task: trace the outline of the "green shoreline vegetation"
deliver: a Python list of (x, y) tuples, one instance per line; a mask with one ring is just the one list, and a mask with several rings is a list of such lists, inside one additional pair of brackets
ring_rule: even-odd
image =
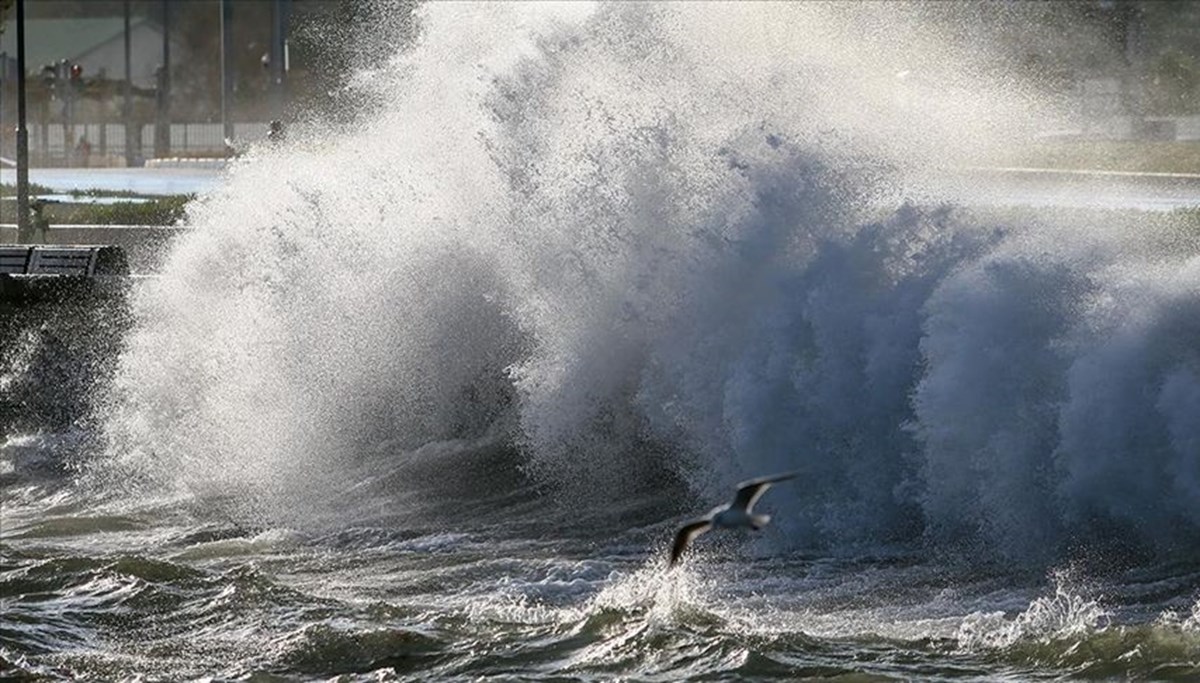
[[(144, 197), (131, 192), (94, 189), (65, 192), (58, 192), (48, 187), (30, 183), (30, 194), (35, 197), (49, 195), (68, 196), (84, 200), (78, 203), (68, 202), (47, 202), (42, 211), (51, 224), (116, 225), (133, 225), (164, 226), (173, 225), (183, 218), (186, 204), (196, 197), (190, 194)], [(3, 207), (1, 222), (13, 222), (16, 188), (10, 184), (0, 184), (0, 203)], [(108, 203), (90, 203), (86, 199), (118, 199)]]

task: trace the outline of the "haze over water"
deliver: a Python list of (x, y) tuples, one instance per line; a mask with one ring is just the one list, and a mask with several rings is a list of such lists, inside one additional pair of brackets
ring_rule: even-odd
[[(158, 277), (135, 285), (131, 328), (113, 372), (96, 386), (96, 414), (70, 432), (13, 438), (3, 448), (3, 666), (50, 678), (380, 679), (477, 677), (673, 680), (694, 677), (796, 678), (863, 674), (900, 679), (1195, 676), (1200, 647), (1196, 623), (1200, 472), (1200, 234), (1181, 214), (974, 207), (971, 181), (946, 176), (1058, 121), (1057, 99), (1007, 73), (997, 55), (943, 11), (898, 3), (572, 4), (433, 3), (421, 9), (418, 45), (355, 77), (348, 101), (375, 103), (347, 130), (297, 123), (285, 146), (257, 148), (231, 168), (226, 184), (196, 202)], [(786, 469), (801, 472), (763, 497), (773, 525), (753, 538), (702, 536), (680, 571), (664, 573), (665, 550), (678, 523), (726, 498), (737, 480)]]

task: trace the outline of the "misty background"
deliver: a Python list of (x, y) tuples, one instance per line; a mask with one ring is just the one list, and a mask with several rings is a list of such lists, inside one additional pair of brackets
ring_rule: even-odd
[[(352, 75), (388, 68), (390, 59), (420, 35), (416, 0), (232, 0), (228, 16), (230, 86), (222, 112), (222, 0), (26, 0), (26, 62), (32, 161), (36, 165), (104, 166), (138, 164), (147, 159), (166, 156), (223, 157), (234, 151), (224, 143), (251, 141), (263, 136), (268, 121), (340, 123), (369, 115), (374, 109), (369, 89), (351, 87)], [(1200, 2), (1081, 0), (1064, 2), (976, 2), (892, 3), (897, 11), (917, 14), (945, 40), (976, 47), (987, 54), (994, 73), (1038, 90), (1038, 98), (1056, 103), (1061, 116), (1037, 130), (1038, 140), (1085, 141), (1105, 140), (1192, 143), (1200, 140)], [(14, 10), (8, 5), (0, 47), (0, 157), (13, 159), (16, 107)], [(919, 64), (892, 64), (896, 91), (918, 90), (924, 77)], [(127, 105), (124, 54), (126, 9), (130, 28), (129, 96)], [(272, 44), (286, 44), (286, 71), (272, 68)]]

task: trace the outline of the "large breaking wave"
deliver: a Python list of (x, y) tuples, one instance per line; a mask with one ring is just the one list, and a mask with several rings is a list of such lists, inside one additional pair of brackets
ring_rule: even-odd
[(1120, 539), (1140, 549), (1167, 549), (1200, 531), (1200, 239), (1173, 219), (1121, 213), (987, 212), (912, 202), (947, 168), (976, 158), (1052, 114), (1033, 88), (1002, 74), (982, 48), (963, 49), (911, 6), (884, 4), (445, 4), (425, 7), (420, 44), (355, 81), (390, 104), (352, 130), (300, 129), (286, 148), (258, 150), (231, 171), (228, 185), (191, 208), (192, 232), (176, 244), (160, 277), (143, 285), (134, 299), (135, 320), (106, 415), (112, 461), (125, 471), (196, 493), (248, 491), (293, 510), (352, 490), (361, 472), (389, 459), (421, 458), (425, 444), (493, 439), (517, 449), (528, 474), (583, 501), (619, 495), (629, 481), (665, 470), (707, 497), (744, 476), (788, 468), (803, 472), (798, 495), (774, 497), (779, 543), (793, 548), (868, 547), (887, 542), (969, 543), (998, 556), (1044, 560), (1091, 539)]

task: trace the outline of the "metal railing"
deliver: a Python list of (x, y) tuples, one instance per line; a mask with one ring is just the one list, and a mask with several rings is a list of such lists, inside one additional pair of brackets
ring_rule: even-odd
[[(127, 146), (132, 143), (133, 147), (131, 156), (136, 159), (154, 158), (156, 125), (152, 124), (141, 125), (131, 130), (134, 136), (128, 137), (124, 123), (88, 123), (67, 127), (60, 124), (34, 124), (29, 127), (31, 166), (123, 166), (127, 157)], [(196, 123), (174, 123), (170, 125), (170, 149), (172, 157), (222, 157), (227, 155), (223, 125), (219, 122), (200, 122)], [(262, 139), (267, 133), (267, 122), (234, 123), (234, 140), (239, 146)], [(0, 157), (15, 158), (15, 142), (10, 135), (0, 138)]]

